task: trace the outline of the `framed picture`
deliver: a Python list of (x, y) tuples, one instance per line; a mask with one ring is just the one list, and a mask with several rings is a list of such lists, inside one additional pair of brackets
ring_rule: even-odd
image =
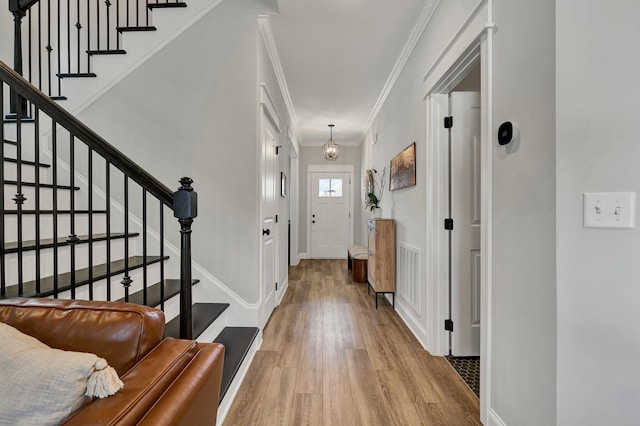
[(286, 196), (286, 188), (287, 178), (284, 172), (281, 172), (281, 196), (284, 197)]
[(392, 191), (416, 185), (416, 160), (415, 149), (416, 143), (414, 142), (406, 148), (391, 160), (390, 171), (390, 184), (389, 189)]

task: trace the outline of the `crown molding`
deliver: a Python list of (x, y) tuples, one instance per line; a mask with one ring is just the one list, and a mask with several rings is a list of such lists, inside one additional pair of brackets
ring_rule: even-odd
[(369, 130), (403, 69), (416, 46), (421, 36), (431, 20), (441, 0), (426, 0), (424, 5), (400, 54), (369, 116), (364, 126), (362, 133), (366, 135), (367, 131)]
[(293, 104), (279, 57), (275, 41), (270, 23), (270, 19), (268, 15), (258, 15), (258, 29), (264, 42), (276, 76), (290, 119), (290, 126), (297, 139), (300, 139), (297, 127), (297, 118)]

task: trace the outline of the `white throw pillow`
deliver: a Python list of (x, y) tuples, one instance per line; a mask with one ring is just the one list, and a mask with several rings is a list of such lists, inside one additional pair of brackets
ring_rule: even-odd
[(114, 393), (123, 386), (116, 373), (104, 360), (93, 354), (54, 349), (8, 325), (0, 322), (0, 425), (57, 425), (91, 399), (91, 396), (105, 397)]

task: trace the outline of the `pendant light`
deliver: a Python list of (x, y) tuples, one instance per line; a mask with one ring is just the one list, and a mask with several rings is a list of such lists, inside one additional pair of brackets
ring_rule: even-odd
[(332, 132), (334, 124), (329, 124), (330, 132), (330, 137), (328, 141), (323, 145), (323, 151), (325, 160), (333, 161), (337, 160), (338, 155), (340, 150), (340, 146), (333, 141)]

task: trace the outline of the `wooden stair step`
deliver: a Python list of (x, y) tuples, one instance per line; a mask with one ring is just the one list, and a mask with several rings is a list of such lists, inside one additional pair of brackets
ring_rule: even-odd
[[(57, 238), (57, 243), (54, 243), (53, 238), (41, 239), (39, 246), (36, 245), (36, 241), (34, 240), (23, 241), (22, 246), (22, 251), (30, 251), (38, 249), (36, 248), (44, 249), (56, 247), (67, 246), (69, 245), (68, 236)], [(106, 233), (101, 233), (99, 234), (93, 234), (92, 242), (120, 239), (126, 238), (124, 233), (112, 233), (108, 238)], [(4, 244), (4, 253), (14, 253), (18, 251), (18, 246), (17, 242), (9, 242)], [(77, 237), (79, 240), (74, 244), (85, 244), (89, 242), (89, 235), (81, 235)], [(129, 237), (131, 238), (139, 236), (139, 233), (129, 233)]]
[(232, 381), (239, 369), (259, 331), (257, 327), (225, 327), (213, 342), (223, 344), (225, 348), (224, 360), (220, 396), (220, 402), (223, 399)]
[(94, 73), (58, 73), (55, 75), (59, 78), (91, 78), (96, 77), (98, 76)]
[[(72, 187), (68, 185), (56, 185), (55, 187), (56, 189), (75, 190), (79, 190), (81, 189), (77, 186)], [(42, 188), (54, 188), (53, 184), (44, 183), (40, 183), (38, 186)], [(17, 181), (13, 180), (5, 180), (2, 182), (6, 185), (16, 185), (17, 187)], [(36, 187), (36, 184), (33, 182), (22, 182), (21, 184), (24, 186), (32, 187)]]
[(123, 32), (141, 32), (152, 31), (156, 31), (156, 27), (154, 26), (135, 26), (133, 27), (118, 27), (116, 28), (118, 32), (122, 33)]
[[(35, 166), (37, 165), (34, 161), (26, 160), (22, 160), (21, 163), (22, 165)], [(17, 160), (18, 159), (5, 157), (3, 160), (6, 162), (13, 163), (17, 164)], [(38, 166), (44, 168), (50, 168), (51, 166), (52, 165), (41, 163), (39, 163)]]
[(58, 101), (65, 100), (69, 99), (65, 96), (51, 96), (50, 98), (53, 100)]
[[(194, 339), (205, 331), (209, 325), (213, 323), (230, 305), (227, 303), (195, 303), (193, 306), (192, 317), (193, 315), (193, 333)], [(180, 334), (180, 319), (178, 315), (165, 325), (164, 337), (170, 337), (179, 338)]]
[(173, 2), (171, 3), (149, 3), (148, 2), (147, 7), (152, 10), (158, 8), (183, 8), (187, 7), (187, 4), (183, 2)]
[(3, 139), (3, 143), (11, 145), (17, 146), (17, 142), (9, 140)]
[[(40, 279), (40, 292), (36, 291), (36, 280), (23, 283), (23, 294), (18, 294), (18, 285), (7, 286), (6, 291), (4, 295), (0, 295), (0, 299), (15, 297), (46, 297), (54, 295), (54, 276), (49, 276)], [(89, 280), (89, 268), (75, 270), (75, 288), (88, 284)], [(71, 287), (71, 272), (58, 274), (58, 292), (69, 290)], [(92, 269), (93, 273), (93, 281), (97, 281), (102, 279), (107, 278), (107, 263), (98, 265), (94, 265)], [(110, 262), (111, 268), (111, 276), (116, 275), (125, 271), (125, 263), (124, 259), (114, 261)], [(144, 267), (143, 256), (134, 256), (129, 258), (129, 271)], [(147, 265), (154, 264), (170, 258), (166, 255), (164, 259), (159, 256), (147, 256)]]
[[(151, 307), (155, 307), (160, 305), (162, 301), (160, 289), (162, 288), (160, 282), (147, 287), (147, 304), (144, 303), (144, 290), (138, 291), (129, 295), (129, 303), (144, 305)], [(164, 282), (164, 299), (165, 301), (175, 296), (180, 293), (180, 279), (166, 279)], [(192, 280), (192, 285), (198, 284), (199, 280), (196, 279)], [(118, 300), (118, 302), (125, 302), (124, 298)]]
[(126, 51), (122, 49), (118, 49), (116, 50), (87, 50), (86, 53), (92, 56), (97, 55), (119, 55), (126, 54)]

